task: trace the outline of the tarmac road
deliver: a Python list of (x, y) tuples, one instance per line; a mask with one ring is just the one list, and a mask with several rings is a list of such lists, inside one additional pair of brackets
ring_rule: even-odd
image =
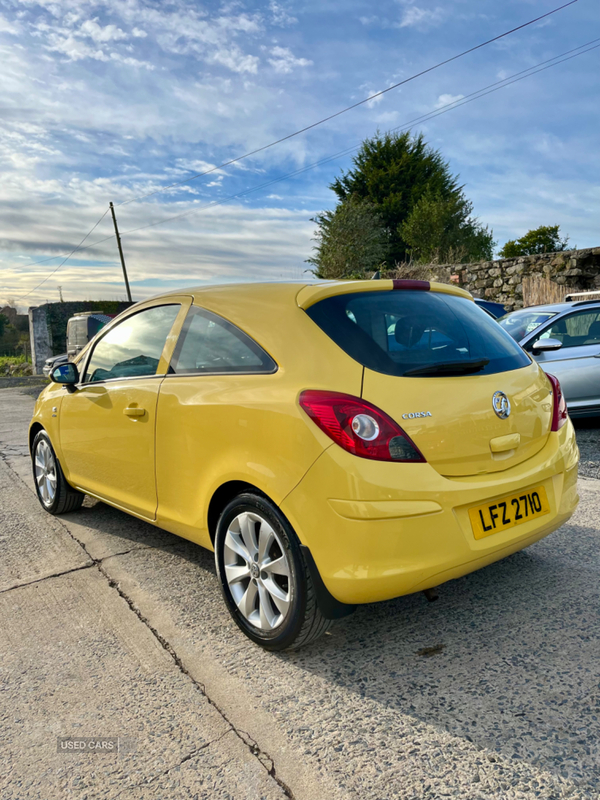
[[(430, 605), (421, 594), (363, 607), (351, 617), (337, 623), (323, 640), (295, 654), (266, 654), (243, 637), (229, 617), (219, 595), (211, 553), (106, 506), (88, 500), (81, 511), (55, 519), (41, 511), (33, 492), (25, 441), (33, 400), (23, 389), (0, 390), (0, 799), (201, 798), (328, 800), (385, 800), (389, 798), (600, 798), (600, 480), (580, 478), (581, 504), (573, 521), (540, 543), (481, 571), (441, 587), (439, 601)], [(121, 753), (60, 752), (56, 737), (122, 737)], [(588, 447), (592, 464), (599, 451), (600, 430), (590, 427)]]

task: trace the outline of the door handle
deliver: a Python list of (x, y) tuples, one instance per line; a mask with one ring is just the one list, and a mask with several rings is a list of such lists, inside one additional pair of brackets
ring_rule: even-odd
[(125, 408), (123, 412), (126, 416), (137, 418), (143, 417), (146, 412), (144, 408), (134, 407), (130, 406)]

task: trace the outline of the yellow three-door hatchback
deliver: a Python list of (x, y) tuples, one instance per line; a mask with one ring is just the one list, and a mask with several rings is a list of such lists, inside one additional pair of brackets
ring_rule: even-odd
[(85, 493), (214, 551), (224, 601), (237, 624), (254, 641), (272, 650), (299, 646), (313, 640), (357, 604), (383, 600), (426, 589), (471, 572), (535, 542), (562, 525), (576, 509), (578, 450), (558, 381), (550, 377), (462, 289), (426, 281), (382, 281), (305, 284), (258, 284), (192, 289), (137, 304), (108, 325), (73, 363), (58, 367), (36, 405), (29, 435), (37, 493), (44, 508), (55, 515), (80, 507)]

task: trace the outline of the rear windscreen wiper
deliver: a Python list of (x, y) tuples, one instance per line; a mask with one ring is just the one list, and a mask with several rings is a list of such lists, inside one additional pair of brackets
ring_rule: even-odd
[(489, 359), (477, 359), (479, 360), (448, 362), (415, 368), (404, 372), (404, 376), (449, 375), (455, 375), (475, 373), (480, 371), (489, 363)]

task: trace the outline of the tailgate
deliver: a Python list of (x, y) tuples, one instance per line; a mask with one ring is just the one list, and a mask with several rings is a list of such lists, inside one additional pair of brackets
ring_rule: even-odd
[[(419, 448), (428, 462), (441, 474), (447, 476), (465, 476), (507, 469), (535, 455), (545, 444), (550, 431), (553, 405), (552, 392), (547, 379), (536, 364), (499, 374), (425, 378), (396, 377), (365, 369), (362, 398), (378, 406), (399, 423)], [(504, 392), (510, 403), (510, 414), (505, 418), (499, 417), (493, 407), (494, 393)]]

